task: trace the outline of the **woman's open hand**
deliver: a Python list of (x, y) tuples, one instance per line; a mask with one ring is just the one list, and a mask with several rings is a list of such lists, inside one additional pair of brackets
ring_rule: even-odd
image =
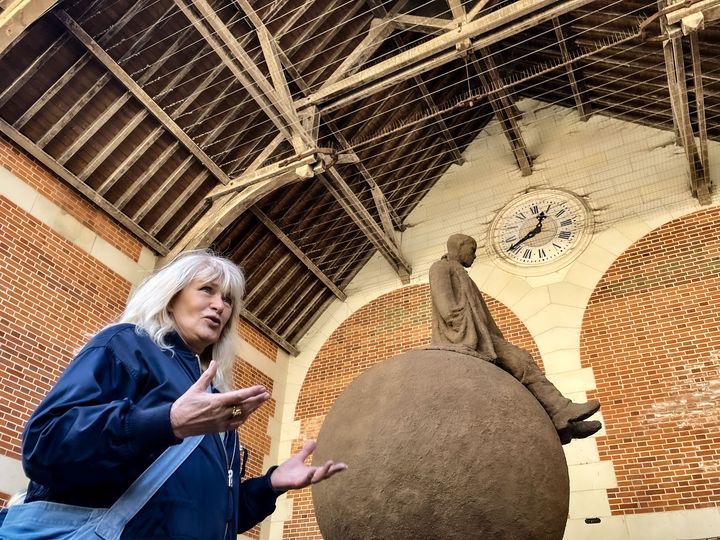
[(329, 478), (336, 473), (347, 469), (346, 463), (339, 463), (329, 460), (319, 467), (306, 465), (304, 462), (312, 453), (316, 449), (316, 444), (313, 440), (304, 445), (302, 449), (280, 465), (274, 470), (271, 476), (271, 483), (274, 489), (279, 490), (299, 489)]
[(209, 367), (189, 389), (173, 403), (170, 412), (170, 419), (174, 435), (181, 439), (189, 436), (205, 434), (217, 433), (238, 428), (261, 405), (271, 396), (266, 388), (260, 385), (223, 393), (211, 393), (207, 391), (217, 371), (217, 363), (212, 361)]

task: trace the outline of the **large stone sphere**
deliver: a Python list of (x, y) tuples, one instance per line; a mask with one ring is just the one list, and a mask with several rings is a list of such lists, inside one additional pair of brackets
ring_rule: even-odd
[(335, 459), (347, 462), (349, 470), (312, 488), (317, 520), (325, 540), (562, 539), (568, 513), (569, 485), (567, 466), (559, 437), (543, 408), (517, 380), (494, 365), (474, 357), (445, 350), (413, 350), (376, 365), (357, 378), (336, 400), (319, 433), (314, 463)]

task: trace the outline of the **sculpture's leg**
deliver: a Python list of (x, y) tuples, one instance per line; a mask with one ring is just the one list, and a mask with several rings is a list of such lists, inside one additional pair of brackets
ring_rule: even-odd
[(563, 395), (544, 375), (535, 362), (529, 352), (498, 337), (493, 337), (493, 343), (498, 359), (496, 364), (512, 375), (525, 386), (536, 398), (544, 408), (552, 420), (557, 430), (562, 430), (568, 427), (569, 423), (583, 420), (596, 412), (600, 406), (598, 400), (591, 400), (585, 403), (574, 403)]

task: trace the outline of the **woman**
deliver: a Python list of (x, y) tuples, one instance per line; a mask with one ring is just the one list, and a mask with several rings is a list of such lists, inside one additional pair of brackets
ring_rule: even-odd
[(320, 467), (307, 467), (303, 461), (315, 450), (312, 442), (280, 466), (272, 468), (262, 477), (240, 481), (242, 454), (236, 430), (270, 395), (262, 385), (233, 391), (228, 388), (236, 349), (238, 311), (244, 288), (243, 275), (232, 261), (201, 251), (185, 253), (149, 277), (132, 295), (119, 322), (103, 329), (84, 346), (31, 417), (23, 434), (23, 464), (30, 481), (25, 502), (47, 501), (85, 507), (108, 508), (163, 451), (191, 436), (208, 435), (124, 528), (123, 538), (173, 538), (226, 539), (254, 526), (274, 511), (276, 498), (285, 491), (321, 481), (346, 468), (345, 464), (329, 461)]

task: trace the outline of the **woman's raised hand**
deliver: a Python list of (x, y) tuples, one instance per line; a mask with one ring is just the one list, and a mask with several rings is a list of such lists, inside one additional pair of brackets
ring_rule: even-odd
[(211, 393), (207, 391), (217, 371), (217, 363), (213, 360), (208, 368), (194, 384), (181, 396), (173, 404), (170, 411), (170, 419), (174, 435), (180, 439), (190, 436), (223, 432), (229, 430), (236, 429), (245, 422), (252, 413), (271, 396), (264, 386), (259, 385), (223, 393)]

